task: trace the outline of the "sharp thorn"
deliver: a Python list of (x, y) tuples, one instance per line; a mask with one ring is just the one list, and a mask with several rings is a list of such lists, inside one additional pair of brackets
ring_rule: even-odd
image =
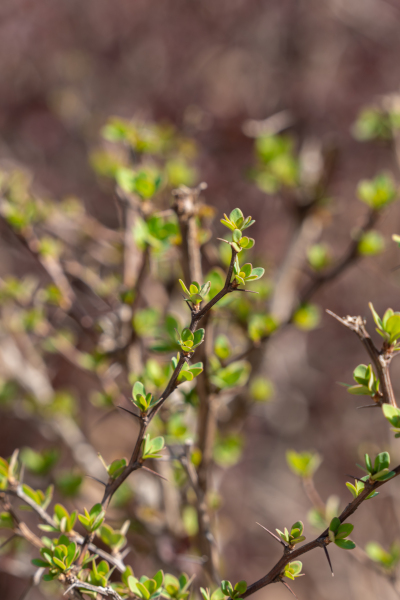
[(0, 550), (6, 546), (11, 540), (19, 536), (15, 533), (14, 533), (6, 540), (0, 544)]
[(364, 405), (357, 407), (357, 409), (374, 408), (380, 408), (380, 404), (374, 403), (375, 404)]
[(346, 476), (352, 478), (365, 484), (366, 482), (359, 478), (350, 474), (346, 474)]
[(268, 532), (273, 538), (286, 547), (288, 544), (285, 543), (284, 540), (283, 540), (272, 532), (262, 525), (260, 523), (256, 522), (257, 526), (258, 525)]
[(334, 574), (333, 570), (332, 565), (328, 551), (326, 546), (323, 546), (324, 551), (328, 561), (332, 575), (333, 578)]
[(142, 467), (141, 468), (151, 473), (168, 482), (169, 480), (157, 472), (147, 467), (142, 465)]
[(97, 482), (101, 484), (105, 487), (108, 485), (101, 480), (95, 477), (90, 475), (86, 475), (86, 477), (96, 481)]
[(139, 415), (120, 405), (118, 405), (117, 408), (119, 408), (123, 410), (136, 418), (136, 419), (141, 420), (142, 420), (142, 417)]
[(286, 588), (292, 593), (295, 598), (299, 598), (297, 596), (287, 583), (282, 580), (281, 581)]

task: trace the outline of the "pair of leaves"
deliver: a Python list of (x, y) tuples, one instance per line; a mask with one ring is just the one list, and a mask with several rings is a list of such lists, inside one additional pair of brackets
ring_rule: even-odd
[(349, 550), (355, 548), (356, 546), (354, 542), (350, 540), (346, 540), (347, 536), (353, 531), (354, 527), (351, 523), (341, 523), (338, 517), (334, 517), (331, 522), (329, 527), (328, 534), (329, 540), (334, 543), (340, 548)]
[(184, 573), (178, 578), (170, 574), (166, 574), (165, 573), (162, 596), (168, 600), (186, 600), (188, 597), (190, 592), (188, 591), (193, 579), (189, 577)]
[(126, 539), (125, 534), (129, 526), (130, 522), (128, 520), (119, 531), (113, 529), (109, 524), (104, 524), (100, 527), (99, 531), (99, 535), (103, 542), (111, 548), (113, 552), (119, 552), (126, 543)]
[(70, 515), (64, 506), (60, 504), (56, 504), (54, 508), (54, 512), (53, 519), (55, 526), (47, 524), (43, 524), (37, 525), (41, 530), (51, 532), (57, 532), (68, 533), (72, 531), (76, 521), (77, 515), (77, 511), (73, 511)]
[[(368, 474), (367, 476), (362, 477), (361, 480), (355, 480), (355, 481), (354, 485), (349, 482), (346, 482), (346, 486), (350, 491), (352, 494), (354, 498), (356, 498), (361, 494), (365, 487), (365, 483), (369, 478)], [(378, 492), (374, 491), (368, 495), (366, 499), (370, 499), (378, 495), (380, 493)]]
[(179, 345), (184, 353), (191, 353), (203, 342), (205, 334), (205, 329), (199, 329), (192, 333), (189, 328), (184, 328), (180, 335), (176, 330), (177, 340)]
[(375, 210), (379, 210), (383, 208), (393, 201), (394, 201), (397, 195), (397, 190), (394, 182), (391, 176), (383, 174), (380, 174), (372, 180), (363, 180), (359, 183), (357, 191), (359, 198), (371, 208)]
[(115, 479), (122, 473), (126, 466), (127, 462), (125, 458), (116, 459), (108, 466), (99, 452), (98, 454), (99, 458), (111, 479)]
[(254, 239), (247, 236), (243, 236), (240, 229), (234, 229), (232, 236), (232, 241), (230, 244), (236, 252), (240, 253), (244, 249), (248, 250), (254, 247), (255, 243)]
[[(79, 557), (80, 551), (75, 542), (71, 542), (66, 536), (61, 536), (58, 541), (58, 544), (50, 547), (46, 546), (40, 549), (41, 559), (32, 559), (32, 564), (40, 568), (49, 568), (49, 573), (46, 573), (43, 577), (44, 580), (51, 580), (56, 577), (61, 573), (68, 572)], [(85, 560), (84, 562), (82, 566), (85, 566)]]
[(165, 441), (163, 437), (160, 436), (152, 439), (150, 438), (150, 434), (146, 434), (143, 440), (142, 445), (142, 459), (144, 460), (152, 458), (154, 459), (161, 458), (162, 455), (158, 453), (164, 448)]
[(85, 507), (84, 511), (84, 515), (79, 514), (78, 517), (79, 520), (88, 532), (93, 532), (97, 530), (102, 524), (104, 520), (105, 513), (103, 510), (102, 505), (99, 503), (92, 507), (89, 513)]
[(319, 454), (315, 452), (305, 451), (299, 453), (293, 450), (288, 450), (286, 453), (286, 458), (289, 468), (297, 475), (303, 478), (311, 478), (321, 464), (322, 460)]
[(208, 294), (210, 290), (211, 286), (211, 282), (209, 281), (205, 283), (205, 284), (201, 286), (196, 282), (190, 283), (189, 290), (181, 279), (179, 279), (179, 282), (185, 295), (186, 295), (185, 301), (194, 304), (198, 304), (202, 302)]
[(146, 394), (145, 387), (141, 382), (137, 381), (133, 386), (132, 395), (132, 400), (134, 404), (138, 407), (142, 414), (146, 414), (148, 410), (158, 403), (158, 399), (154, 397), (151, 393)]
[(187, 381), (191, 381), (200, 374), (203, 370), (203, 363), (199, 362), (191, 365), (185, 362), (182, 367), (182, 368), (178, 377), (178, 382)]
[(302, 567), (302, 562), (300, 561), (293, 561), (291, 562), (290, 562), (286, 565), (282, 574), (282, 577), (286, 577), (292, 580), (295, 580), (295, 578), (305, 575), (301, 573)]
[(396, 345), (400, 337), (400, 312), (394, 312), (391, 308), (387, 309), (382, 319), (379, 316), (376, 312), (371, 302), (369, 304), (370, 309), (377, 327), (376, 331), (391, 345)]
[(395, 476), (395, 472), (389, 470), (390, 456), (388, 452), (382, 452), (377, 455), (373, 465), (370, 457), (366, 452), (365, 457), (365, 468), (359, 465), (360, 468), (368, 473), (370, 481), (385, 481)]
[(245, 285), (245, 282), (259, 280), (264, 274), (266, 270), (260, 267), (253, 268), (251, 263), (247, 263), (241, 266), (240, 267), (239, 261), (237, 255), (233, 267), (234, 278), (238, 284)]
[(221, 223), (227, 227), (232, 231), (238, 230), (242, 231), (247, 228), (251, 226), (255, 221), (250, 217), (244, 218), (242, 211), (238, 208), (234, 208), (230, 214), (228, 218), (224, 212), (224, 219), (221, 219)]
[(105, 560), (101, 561), (97, 566), (94, 559), (92, 562), (92, 568), (87, 578), (87, 582), (95, 586), (106, 587), (109, 578), (111, 574), (111, 572), (108, 564)]
[(398, 438), (400, 437), (400, 409), (392, 406), (388, 404), (383, 404), (382, 409), (385, 417), (393, 427), (393, 431), (395, 432), (395, 437)]
[(221, 583), (221, 589), (225, 596), (229, 597), (233, 600), (240, 600), (240, 596), (246, 592), (247, 588), (247, 584), (245, 580), (240, 581), (233, 586), (232, 586), (231, 582), (227, 580), (223, 580)]
[(139, 580), (132, 575), (128, 577), (128, 584), (130, 591), (142, 600), (152, 600), (159, 597), (162, 592), (162, 585), (164, 580), (164, 576), (163, 571), (159, 570), (152, 579), (142, 576)]
[(307, 538), (303, 534), (304, 526), (301, 520), (292, 525), (290, 534), (286, 526), (283, 532), (276, 528), (276, 530), (281, 539), (290, 546), (292, 546), (305, 540)]
[(369, 542), (366, 547), (365, 550), (370, 559), (380, 564), (381, 566), (390, 571), (394, 569), (397, 565), (400, 559), (400, 546), (398, 542), (394, 542), (390, 547), (389, 551), (384, 550), (380, 544), (376, 542)]
[(350, 386), (346, 386), (349, 393), (355, 395), (367, 395), (373, 397), (379, 395), (379, 381), (376, 377), (373, 369), (370, 363), (367, 367), (367, 365), (362, 364), (357, 366), (353, 373), (353, 377), (357, 385)]

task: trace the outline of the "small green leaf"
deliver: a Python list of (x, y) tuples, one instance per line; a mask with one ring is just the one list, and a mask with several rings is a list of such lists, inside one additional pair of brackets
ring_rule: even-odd
[(339, 539), (334, 542), (338, 547), (339, 547), (343, 549), (350, 550), (355, 548), (357, 546), (356, 545), (353, 541), (349, 540), (341, 539)]

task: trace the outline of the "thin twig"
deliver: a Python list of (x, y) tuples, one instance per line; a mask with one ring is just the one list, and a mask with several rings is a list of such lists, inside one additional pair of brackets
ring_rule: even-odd
[(376, 369), (378, 378), (381, 384), (383, 397), (377, 404), (387, 403), (397, 407), (389, 372), (389, 365), (394, 355), (389, 347), (384, 346), (381, 352), (376, 348), (365, 326), (366, 321), (360, 316), (347, 316), (342, 318), (331, 311), (325, 311), (333, 317), (343, 325), (355, 333), (363, 344), (367, 351)]

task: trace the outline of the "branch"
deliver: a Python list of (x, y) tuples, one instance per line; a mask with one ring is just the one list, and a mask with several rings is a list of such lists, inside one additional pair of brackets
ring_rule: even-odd
[(377, 402), (380, 404), (387, 403), (397, 407), (389, 372), (389, 365), (394, 355), (389, 348), (384, 345), (381, 352), (375, 346), (365, 327), (366, 321), (360, 316), (351, 317), (347, 316), (342, 318), (328, 309), (326, 312), (332, 316), (342, 324), (356, 334), (366, 349), (374, 365), (378, 375), (378, 378), (382, 386), (383, 398)]
[[(37, 504), (28, 496), (24, 492), (21, 485), (18, 485), (3, 491), (4, 494), (17, 497), (30, 507), (40, 518), (43, 522), (56, 528), (56, 524), (52, 518), (42, 507)], [(88, 549), (113, 565), (122, 573), (125, 571), (126, 567), (121, 559), (117, 556), (113, 556), (104, 550), (98, 547), (94, 544), (90, 542)], [(70, 534), (71, 540), (82, 546), (84, 544), (85, 538), (76, 532), (71, 530)]]
[[(268, 585), (277, 581), (281, 580), (284, 567), (290, 562), (316, 548), (324, 548), (330, 543), (328, 535), (328, 528), (323, 532), (314, 540), (283, 555), (279, 561), (275, 565), (266, 575), (259, 580), (248, 586), (247, 591), (241, 596), (244, 598), (249, 596)], [(350, 503), (347, 506), (338, 517), (341, 523), (347, 520), (359, 507), (367, 498), (369, 494), (396, 477), (400, 474), (400, 465), (393, 469), (395, 475), (389, 480), (373, 483), (365, 482), (365, 487), (361, 494)]]

